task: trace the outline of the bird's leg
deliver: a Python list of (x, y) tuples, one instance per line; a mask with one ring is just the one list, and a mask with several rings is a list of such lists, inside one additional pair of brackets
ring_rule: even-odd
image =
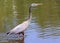
[(18, 34), (18, 41), (20, 38), (20, 34)]
[(20, 32), (19, 34), (18, 32), (18, 39), (23, 40), (24, 38), (24, 32)]
[(24, 35), (24, 32), (21, 32), (22, 35)]
[(20, 39), (23, 40), (24, 38), (24, 32), (20, 32)]

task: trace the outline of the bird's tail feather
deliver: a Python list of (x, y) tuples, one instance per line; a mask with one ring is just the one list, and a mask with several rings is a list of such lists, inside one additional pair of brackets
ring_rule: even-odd
[(11, 33), (9, 32), (6, 33), (7, 35)]

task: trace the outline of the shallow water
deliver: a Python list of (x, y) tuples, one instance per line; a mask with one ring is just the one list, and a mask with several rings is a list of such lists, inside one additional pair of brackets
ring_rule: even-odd
[[(60, 4), (59, 0), (58, 1), (56, 0), (57, 1), (52, 0), (54, 1), (50, 0), (52, 1), (47, 0), (43, 1), (44, 0), (39, 1), (41, 0), (33, 1), (35, 0), (29, 1), (31, 0), (27, 1), (29, 0), (1, 0), (0, 3), (1, 7), (0, 5), (0, 23), (1, 21), (0, 26), (0, 43), (41, 43), (39, 42), (44, 43), (59, 43), (60, 41), (59, 42), (60, 38), (60, 16), (59, 15), (60, 13), (57, 12), (60, 12), (59, 9), (60, 9), (59, 6), (60, 5), (59, 2)], [(24, 31), (24, 40), (18, 40), (18, 35), (14, 34), (10, 35), (6, 35), (6, 31), (7, 32), (17, 25), (23, 22), (24, 21), (26, 21), (24, 20), (28, 18), (29, 10), (29, 5), (33, 2), (39, 3), (43, 3), (43, 5), (41, 6), (33, 7), (32, 14), (32, 19), (31, 23), (30, 23), (28, 28), (26, 28), (28, 29)], [(21, 36), (20, 38), (22, 38)]]
[[(33, 22), (31, 23), (30, 24), (30, 25), (26, 31), (23, 33), (25, 34), (24, 37), (24, 43), (35, 43), (39, 42), (46, 43), (44, 42), (49, 43), (47, 42), (51, 43), (56, 43), (60, 42), (59, 39), (60, 41), (60, 32), (59, 34), (60, 30), (59, 31), (60, 27), (52, 27), (44, 28), (44, 30), (41, 29), (43, 28), (39, 28), (38, 25)], [(3, 43), (20, 43), (20, 41), (19, 41), (17, 36), (19, 36), (14, 34), (10, 35), (6, 35), (6, 33), (0, 33), (0, 42)], [(39, 29), (36, 29), (37, 28)], [(56, 30), (53, 30), (54, 29)], [(20, 38), (21, 38), (21, 37), (20, 36)], [(56, 41), (55, 42), (55, 40), (56, 40)], [(50, 42), (50, 41), (51, 41), (52, 42)]]

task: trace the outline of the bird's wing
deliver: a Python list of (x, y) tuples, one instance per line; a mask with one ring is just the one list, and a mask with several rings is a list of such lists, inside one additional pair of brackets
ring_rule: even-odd
[(28, 20), (20, 24), (13, 28), (10, 32), (12, 32), (16, 33), (24, 31), (28, 26), (30, 21)]

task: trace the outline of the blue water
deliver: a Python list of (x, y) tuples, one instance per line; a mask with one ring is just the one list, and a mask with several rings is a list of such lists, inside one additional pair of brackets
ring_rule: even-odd
[(27, 34), (28, 35), (25, 39), (25, 43), (59, 43), (60, 41), (60, 37), (55, 36), (51, 36), (48, 38), (39, 38), (37, 37), (38, 33), (34, 30), (29, 30)]

